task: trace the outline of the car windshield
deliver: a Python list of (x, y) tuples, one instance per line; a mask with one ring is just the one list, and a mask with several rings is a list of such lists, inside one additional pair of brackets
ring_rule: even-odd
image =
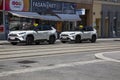
[(76, 28), (72, 30), (67, 30), (70, 31), (93, 31), (93, 27), (89, 26), (86, 26), (82, 28), (76, 27)]
[(15, 26), (10, 28), (10, 31), (23, 30), (33, 30), (33, 26), (29, 25), (17, 25)]
[(52, 30), (51, 26), (49, 25), (44, 25), (46, 24), (42, 25), (39, 25), (35, 27), (34, 26), (25, 24), (26, 25), (17, 25), (9, 29), (12, 31), (21, 30)]

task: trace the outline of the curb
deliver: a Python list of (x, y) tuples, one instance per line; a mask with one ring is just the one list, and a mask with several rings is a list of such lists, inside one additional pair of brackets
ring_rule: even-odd
[[(120, 41), (120, 38), (116, 38), (114, 39), (115, 38), (108, 39), (110, 38), (104, 39), (105, 38), (101, 39), (97, 39), (97, 41)], [(11, 44), (7, 41), (0, 41), (0, 45), (9, 44)], [(57, 40), (57, 42), (60, 42), (60, 40)]]
[(105, 57), (107, 56), (104, 56), (104, 54), (111, 53), (113, 54), (117, 52), (120, 52), (120, 51), (111, 51), (113, 52), (108, 52), (96, 53), (95, 56), (97, 59), (102, 59), (108, 61), (116, 62), (120, 62), (120, 60), (115, 59), (113, 58), (109, 58), (109, 56)]
[(9, 42), (5, 41), (0, 41), (0, 45), (9, 44), (11, 44)]

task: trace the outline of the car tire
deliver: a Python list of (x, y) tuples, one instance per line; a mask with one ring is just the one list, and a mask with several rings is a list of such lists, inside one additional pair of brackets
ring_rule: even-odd
[(66, 43), (66, 41), (61, 41), (62, 43)]
[(31, 45), (32, 44), (34, 40), (32, 36), (28, 36), (26, 39), (26, 43), (27, 45)]
[(79, 36), (76, 36), (75, 41), (75, 43), (81, 43), (81, 36), (77, 35)]
[(35, 44), (38, 45), (40, 44), (40, 41), (36, 41)]
[(95, 43), (97, 38), (95, 37), (97, 36), (93, 35), (91, 41), (91, 43)]
[(54, 44), (56, 39), (55, 36), (50, 36), (49, 39), (48, 43), (50, 44)]
[(12, 45), (17, 45), (17, 42), (11, 42)]

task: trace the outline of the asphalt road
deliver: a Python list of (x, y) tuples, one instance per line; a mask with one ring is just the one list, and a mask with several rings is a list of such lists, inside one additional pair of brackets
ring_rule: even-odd
[[(91, 43), (87, 42), (77, 44), (73, 43), (69, 43), (63, 44), (59, 42), (53, 45), (49, 45), (46, 43), (45, 43), (38, 45), (31, 45), (27, 46), (23, 44), (22, 44), (15, 46), (9, 45), (11, 44), (0, 45), (0, 80), (120, 80), (120, 68), (119, 55), (120, 45), (120, 41), (99, 41), (95, 43)], [(108, 60), (104, 58), (98, 57), (96, 57), (96, 54), (103, 53), (104, 53), (106, 52), (107, 54), (103, 54), (103, 56), (106, 56), (110, 53), (108, 57), (110, 57), (110, 59)], [(116, 54), (117, 56), (117, 61), (111, 60), (113, 58), (112, 55), (116, 58)], [(114, 51), (118, 51), (115, 54), (115, 55), (114, 54)]]

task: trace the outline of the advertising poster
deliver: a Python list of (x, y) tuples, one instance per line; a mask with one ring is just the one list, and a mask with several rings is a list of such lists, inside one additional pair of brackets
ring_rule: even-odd
[(3, 10), (3, 0), (0, 0), (0, 10)]
[(30, 0), (6, 0), (5, 3), (5, 10), (8, 11), (29, 11), (30, 7)]

